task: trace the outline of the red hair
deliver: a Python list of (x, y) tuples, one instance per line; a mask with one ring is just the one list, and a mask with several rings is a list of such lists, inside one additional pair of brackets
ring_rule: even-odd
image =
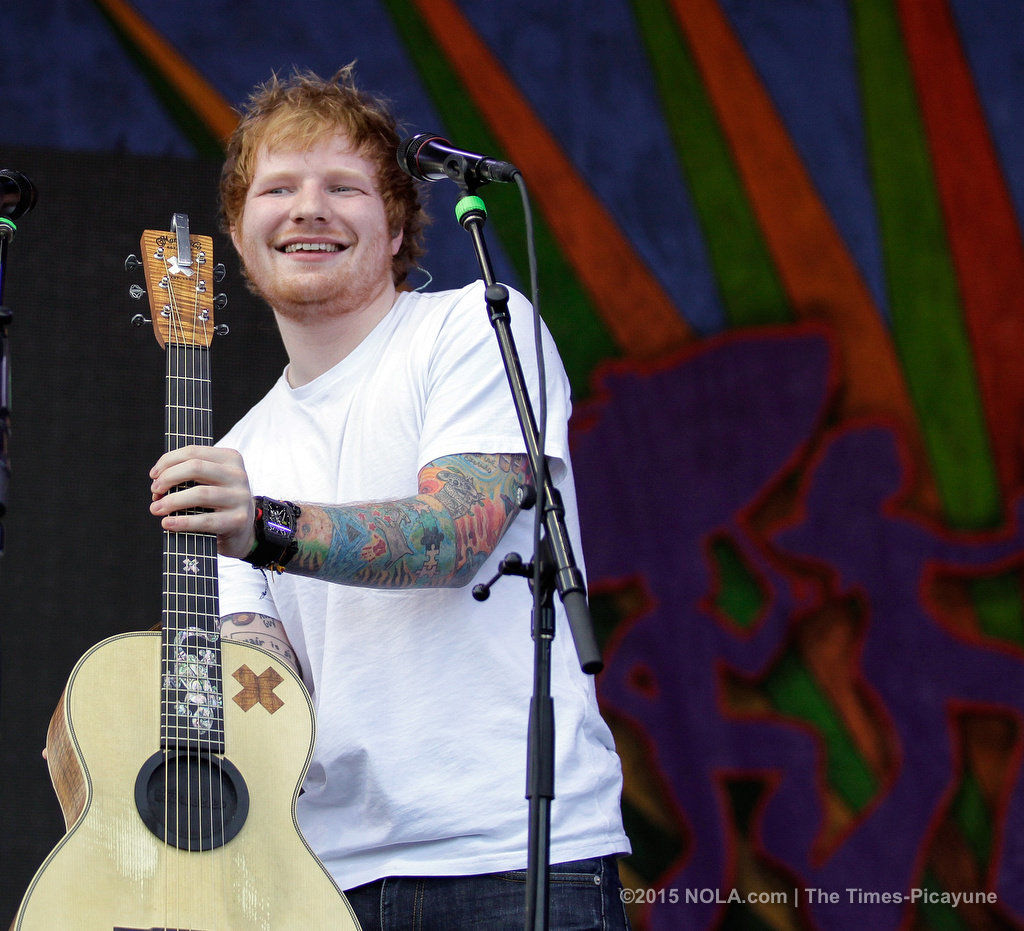
[(424, 251), (422, 240), (427, 219), (414, 180), (397, 165), (396, 155), (399, 139), (396, 121), (382, 100), (358, 89), (353, 82), (354, 62), (326, 81), (310, 71), (296, 71), (283, 83), (276, 74), (255, 88), (228, 143), (220, 181), (220, 207), (222, 226), (229, 232), (240, 221), (259, 150), (283, 146), (307, 148), (326, 137), (342, 132), (350, 139), (356, 150), (376, 164), (376, 182), (393, 236), (401, 229), (404, 239), (392, 263), (394, 284), (401, 284)]

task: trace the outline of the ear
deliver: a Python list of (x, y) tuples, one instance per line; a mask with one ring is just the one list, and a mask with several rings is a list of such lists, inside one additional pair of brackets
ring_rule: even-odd
[(399, 250), (404, 239), (404, 230), (400, 229), (393, 237), (391, 241), (391, 255), (395, 256)]

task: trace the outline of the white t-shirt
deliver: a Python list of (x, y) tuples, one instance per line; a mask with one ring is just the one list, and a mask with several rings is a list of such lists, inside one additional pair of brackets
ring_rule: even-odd
[[(524, 578), (504, 577), (483, 604), (472, 599), (470, 588), (385, 590), (339, 585), (288, 574), (264, 574), (235, 559), (220, 560), (221, 613), (255, 612), (279, 618), (288, 632), (316, 706), (318, 737), (297, 813), (304, 835), (344, 890), (386, 875), (459, 875), (525, 868), (527, 846), (526, 733), (533, 672), (532, 597)], [(219, 444), (242, 451), (253, 493), (302, 502), (343, 503), (391, 500), (416, 495), (419, 468), (442, 456), (467, 453), (523, 453), (525, 447), (479, 281), (456, 292), (401, 294), (390, 312), (349, 356), (311, 383), (292, 390), (283, 377)], [(552, 690), (556, 723), (555, 799), (552, 804), (551, 863), (629, 851), (620, 816), (621, 769), (609, 731), (598, 712), (592, 678), (581, 673), (562, 605), (556, 595), (557, 617), (552, 652)], [(545, 327), (550, 469), (563, 497), (574, 554), (582, 562), (568, 444), (569, 386), (556, 350)], [(538, 392), (531, 305), (515, 291), (510, 300), (513, 330), (535, 409)], [(532, 554), (533, 511), (521, 513), (475, 578), (489, 579), (506, 553)]]

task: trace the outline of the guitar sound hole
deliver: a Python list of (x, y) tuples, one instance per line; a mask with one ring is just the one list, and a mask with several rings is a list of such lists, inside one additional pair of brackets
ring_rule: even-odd
[(182, 850), (197, 851), (214, 849), (230, 841), (242, 827), (248, 814), (249, 798), (244, 780), (236, 767), (227, 760), (203, 752), (187, 751), (159, 751), (148, 759), (140, 771), (135, 784), (135, 803), (144, 823), (161, 840)]

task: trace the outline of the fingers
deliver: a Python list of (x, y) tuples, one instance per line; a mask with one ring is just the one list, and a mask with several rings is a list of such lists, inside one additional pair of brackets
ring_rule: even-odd
[(186, 446), (164, 454), (149, 472), (153, 483), (152, 488), (154, 495), (164, 494), (170, 489), (190, 481), (205, 484), (227, 485), (246, 475), (241, 456), (236, 450), (200, 446)]
[[(160, 500), (172, 490), (189, 484), (233, 490), (249, 495), (248, 480), (240, 454), (233, 450), (223, 450), (218, 448), (189, 446), (176, 450), (161, 457), (150, 472), (152, 481), (151, 490), (154, 502)], [(191, 506), (216, 506), (216, 502), (209, 500), (197, 500), (183, 501), (178, 497), (175, 506), (166, 510), (178, 510)]]
[(217, 535), (219, 552), (232, 556), (245, 556), (253, 547), (253, 503), (247, 474), (240, 453), (216, 447), (188, 446), (167, 453), (159, 459), (150, 472), (152, 500), (150, 511), (160, 518), (163, 530), (177, 532), (205, 533)]
[(178, 522), (187, 519), (187, 529), (210, 533), (212, 524), (207, 513), (181, 514), (186, 511), (197, 509), (222, 513), (230, 520), (231, 513), (239, 511), (242, 520), (251, 512), (251, 496), (248, 491), (248, 483), (243, 484), (219, 485), (194, 485), (166, 494), (155, 494), (149, 510), (155, 515), (168, 518), (164, 529), (182, 529)]

